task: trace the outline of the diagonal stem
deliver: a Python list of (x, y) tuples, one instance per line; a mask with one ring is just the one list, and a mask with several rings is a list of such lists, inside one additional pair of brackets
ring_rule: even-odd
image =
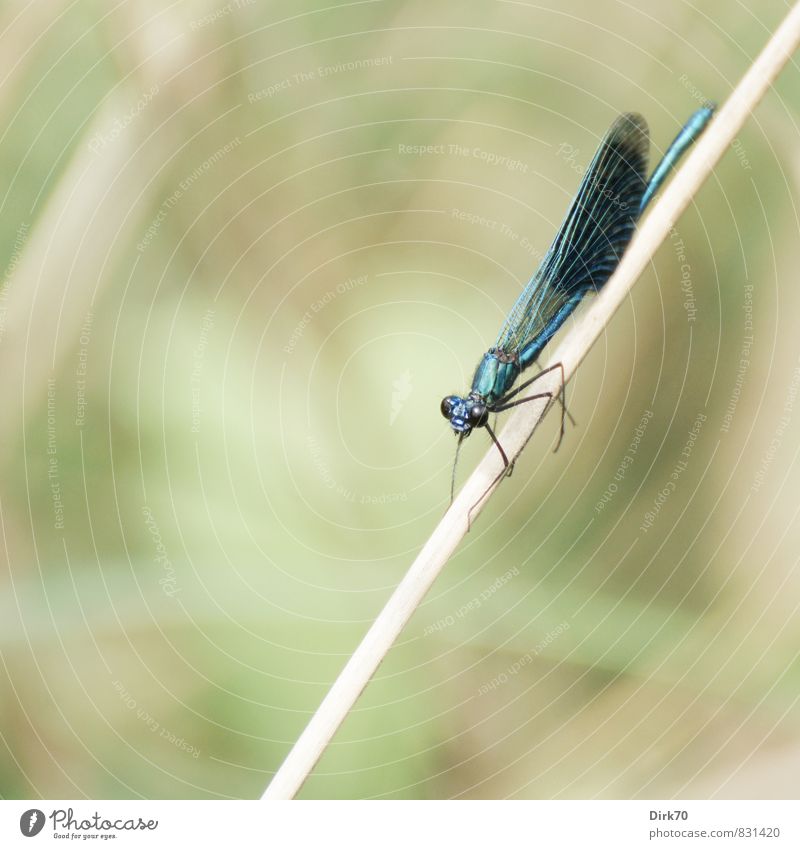
[[(264, 793), (263, 799), (287, 799), (295, 796), (381, 662), (468, 530), (470, 518), (477, 516), (502, 478), (501, 460), (493, 445), (458, 495), (339, 676)], [(749, 115), (800, 43), (800, 2), (796, 3), (712, 122), (643, 223), (616, 270), (590, 308), (568, 333), (549, 361), (563, 364), (565, 381), (570, 378), (671, 229), (735, 137)], [(547, 399), (517, 408), (499, 437), (510, 458), (516, 458), (533, 433), (548, 406)], [(548, 387), (555, 396), (562, 378), (560, 374)]]

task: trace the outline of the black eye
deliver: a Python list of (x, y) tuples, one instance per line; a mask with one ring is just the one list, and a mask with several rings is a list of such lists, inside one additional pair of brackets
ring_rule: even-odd
[(485, 405), (480, 403), (476, 403), (471, 406), (469, 410), (469, 422), (475, 427), (482, 427), (487, 423), (489, 415)]
[(459, 399), (454, 396), (447, 396), (442, 399), (440, 407), (442, 415), (446, 418), (450, 419), (452, 411)]

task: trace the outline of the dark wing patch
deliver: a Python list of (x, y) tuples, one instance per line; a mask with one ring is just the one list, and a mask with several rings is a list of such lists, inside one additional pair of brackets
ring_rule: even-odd
[[(495, 347), (510, 353), (526, 347), (544, 333), (550, 338), (567, 317), (585, 292), (601, 288), (611, 275), (632, 238), (639, 213), (640, 204), (647, 185), (646, 177), (649, 143), (647, 124), (641, 115), (626, 113), (617, 118), (606, 134), (581, 182), (577, 193), (548, 252), (531, 280), (519, 297), (501, 331)], [(542, 338), (536, 348), (540, 350), (547, 341)]]

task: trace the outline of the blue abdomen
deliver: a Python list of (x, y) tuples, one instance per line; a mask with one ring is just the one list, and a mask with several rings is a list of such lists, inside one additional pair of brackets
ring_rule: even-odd
[(516, 356), (507, 354), (496, 349), (490, 349), (483, 357), (476, 370), (472, 383), (471, 392), (480, 395), (487, 404), (492, 404), (508, 392), (520, 374), (520, 366)]

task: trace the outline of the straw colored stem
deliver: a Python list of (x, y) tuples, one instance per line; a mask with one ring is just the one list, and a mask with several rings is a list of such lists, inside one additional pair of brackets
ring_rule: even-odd
[[(263, 799), (287, 799), (295, 796), (383, 659), (486, 502), (496, 488), (502, 468), (498, 453), (493, 446), (472, 474), (337, 679), (263, 795)], [(553, 354), (549, 364), (563, 363), (565, 380), (570, 378), (677, 220), (737, 134), (746, 119), (800, 43), (800, 1), (792, 9), (714, 119), (639, 230), (616, 271), (592, 305)], [(516, 457), (530, 438), (548, 407), (543, 401), (517, 407), (499, 438), (510, 457)], [(543, 377), (541, 391), (558, 392), (561, 378), (560, 370), (553, 371), (551, 380)]]

